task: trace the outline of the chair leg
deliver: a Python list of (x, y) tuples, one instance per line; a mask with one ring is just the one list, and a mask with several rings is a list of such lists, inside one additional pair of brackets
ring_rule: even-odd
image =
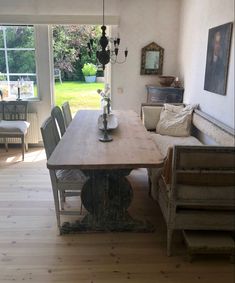
[(24, 136), (21, 137), (22, 149), (22, 161), (24, 161), (24, 159), (25, 147)]
[(148, 193), (149, 197), (153, 197), (152, 196), (151, 192), (152, 193), (151, 187), (152, 187), (151, 179), (148, 175)]
[(27, 153), (28, 151), (28, 143), (26, 141), (25, 145), (25, 149)]
[(57, 188), (53, 188), (53, 184), (52, 186), (53, 194), (54, 198), (54, 202), (56, 215), (57, 223), (58, 228), (60, 229), (60, 212), (59, 201), (58, 192)]
[(56, 213), (57, 223), (58, 228), (60, 229), (60, 215), (59, 200), (58, 193), (57, 189), (52, 188), (54, 189), (53, 190), (54, 200)]
[(8, 152), (8, 145), (7, 138), (4, 138), (4, 141), (6, 152)]
[(61, 210), (64, 210), (65, 196), (65, 192), (64, 191), (60, 191), (60, 202)]
[(52, 188), (54, 200), (55, 210), (56, 213), (57, 225), (60, 230), (60, 209), (59, 200), (60, 202), (59, 197), (59, 192), (57, 188), (56, 182), (55, 171), (51, 170), (49, 170), (50, 175), (51, 179)]

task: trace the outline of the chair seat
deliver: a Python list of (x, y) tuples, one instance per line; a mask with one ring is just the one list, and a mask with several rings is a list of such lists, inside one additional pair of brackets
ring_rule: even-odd
[(73, 183), (75, 182), (79, 185), (84, 185), (88, 179), (85, 175), (81, 170), (72, 169), (70, 170), (56, 170), (56, 176), (59, 182), (69, 183)]
[(26, 134), (27, 132), (28, 126), (29, 128), (30, 123), (25, 121), (13, 121), (1, 120), (0, 123), (0, 134)]

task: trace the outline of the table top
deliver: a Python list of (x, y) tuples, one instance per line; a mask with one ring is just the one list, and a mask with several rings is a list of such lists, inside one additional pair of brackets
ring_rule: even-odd
[(98, 118), (102, 111), (95, 110), (82, 110), (77, 113), (50, 157), (47, 163), (48, 169), (97, 169), (130, 169), (148, 167), (158, 167), (162, 166), (163, 159), (151, 137), (151, 134), (146, 130), (139, 117), (134, 111), (116, 111), (112, 112), (117, 116), (118, 122), (118, 127), (110, 132), (113, 138), (112, 142), (100, 142), (98, 138), (104, 135), (102, 131), (98, 129)]

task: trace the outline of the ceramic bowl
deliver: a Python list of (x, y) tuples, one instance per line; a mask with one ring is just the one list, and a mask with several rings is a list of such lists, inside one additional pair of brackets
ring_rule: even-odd
[(159, 76), (159, 81), (161, 86), (163, 86), (167, 87), (171, 86), (171, 85), (175, 79), (175, 77), (173, 76)]

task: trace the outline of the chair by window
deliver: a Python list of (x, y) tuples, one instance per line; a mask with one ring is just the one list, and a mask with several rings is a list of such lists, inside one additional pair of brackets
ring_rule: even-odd
[(54, 79), (59, 79), (60, 83), (62, 83), (61, 72), (62, 71), (58, 68), (54, 68)]
[[(61, 215), (74, 215), (82, 213), (76, 210), (70, 211), (64, 209), (64, 203), (67, 196), (81, 196), (81, 191), (83, 187), (88, 179), (83, 173), (82, 171), (74, 169), (70, 170), (53, 170), (49, 170), (50, 175), (53, 193), (56, 213), (57, 220), (57, 224), (59, 228), (61, 227), (60, 218)], [(59, 140), (59, 135), (54, 123), (52, 117), (49, 117), (43, 124), (41, 127), (41, 131), (44, 145), (46, 153), (47, 159), (49, 159), (57, 144)]]
[(27, 146), (26, 138), (27, 130), (30, 124), (26, 121), (27, 119), (27, 114), (28, 102), (26, 101), (3, 101), (1, 102), (0, 102), (2, 106), (2, 119), (0, 122), (0, 137), (4, 138), (5, 140), (5, 147), (7, 152), (8, 150), (8, 138), (19, 138), (21, 139), (22, 151), (22, 160), (24, 160), (25, 148), (28, 149), (28, 144)]
[(72, 117), (69, 103), (67, 102), (65, 102), (62, 106), (63, 116), (64, 114), (64, 119), (66, 127), (67, 128), (72, 120)]
[(61, 107), (55, 106), (51, 111), (51, 115), (56, 126), (57, 127), (59, 128), (60, 136), (61, 137), (63, 136), (66, 130), (65, 125), (65, 123), (62, 111), (60, 108)]

